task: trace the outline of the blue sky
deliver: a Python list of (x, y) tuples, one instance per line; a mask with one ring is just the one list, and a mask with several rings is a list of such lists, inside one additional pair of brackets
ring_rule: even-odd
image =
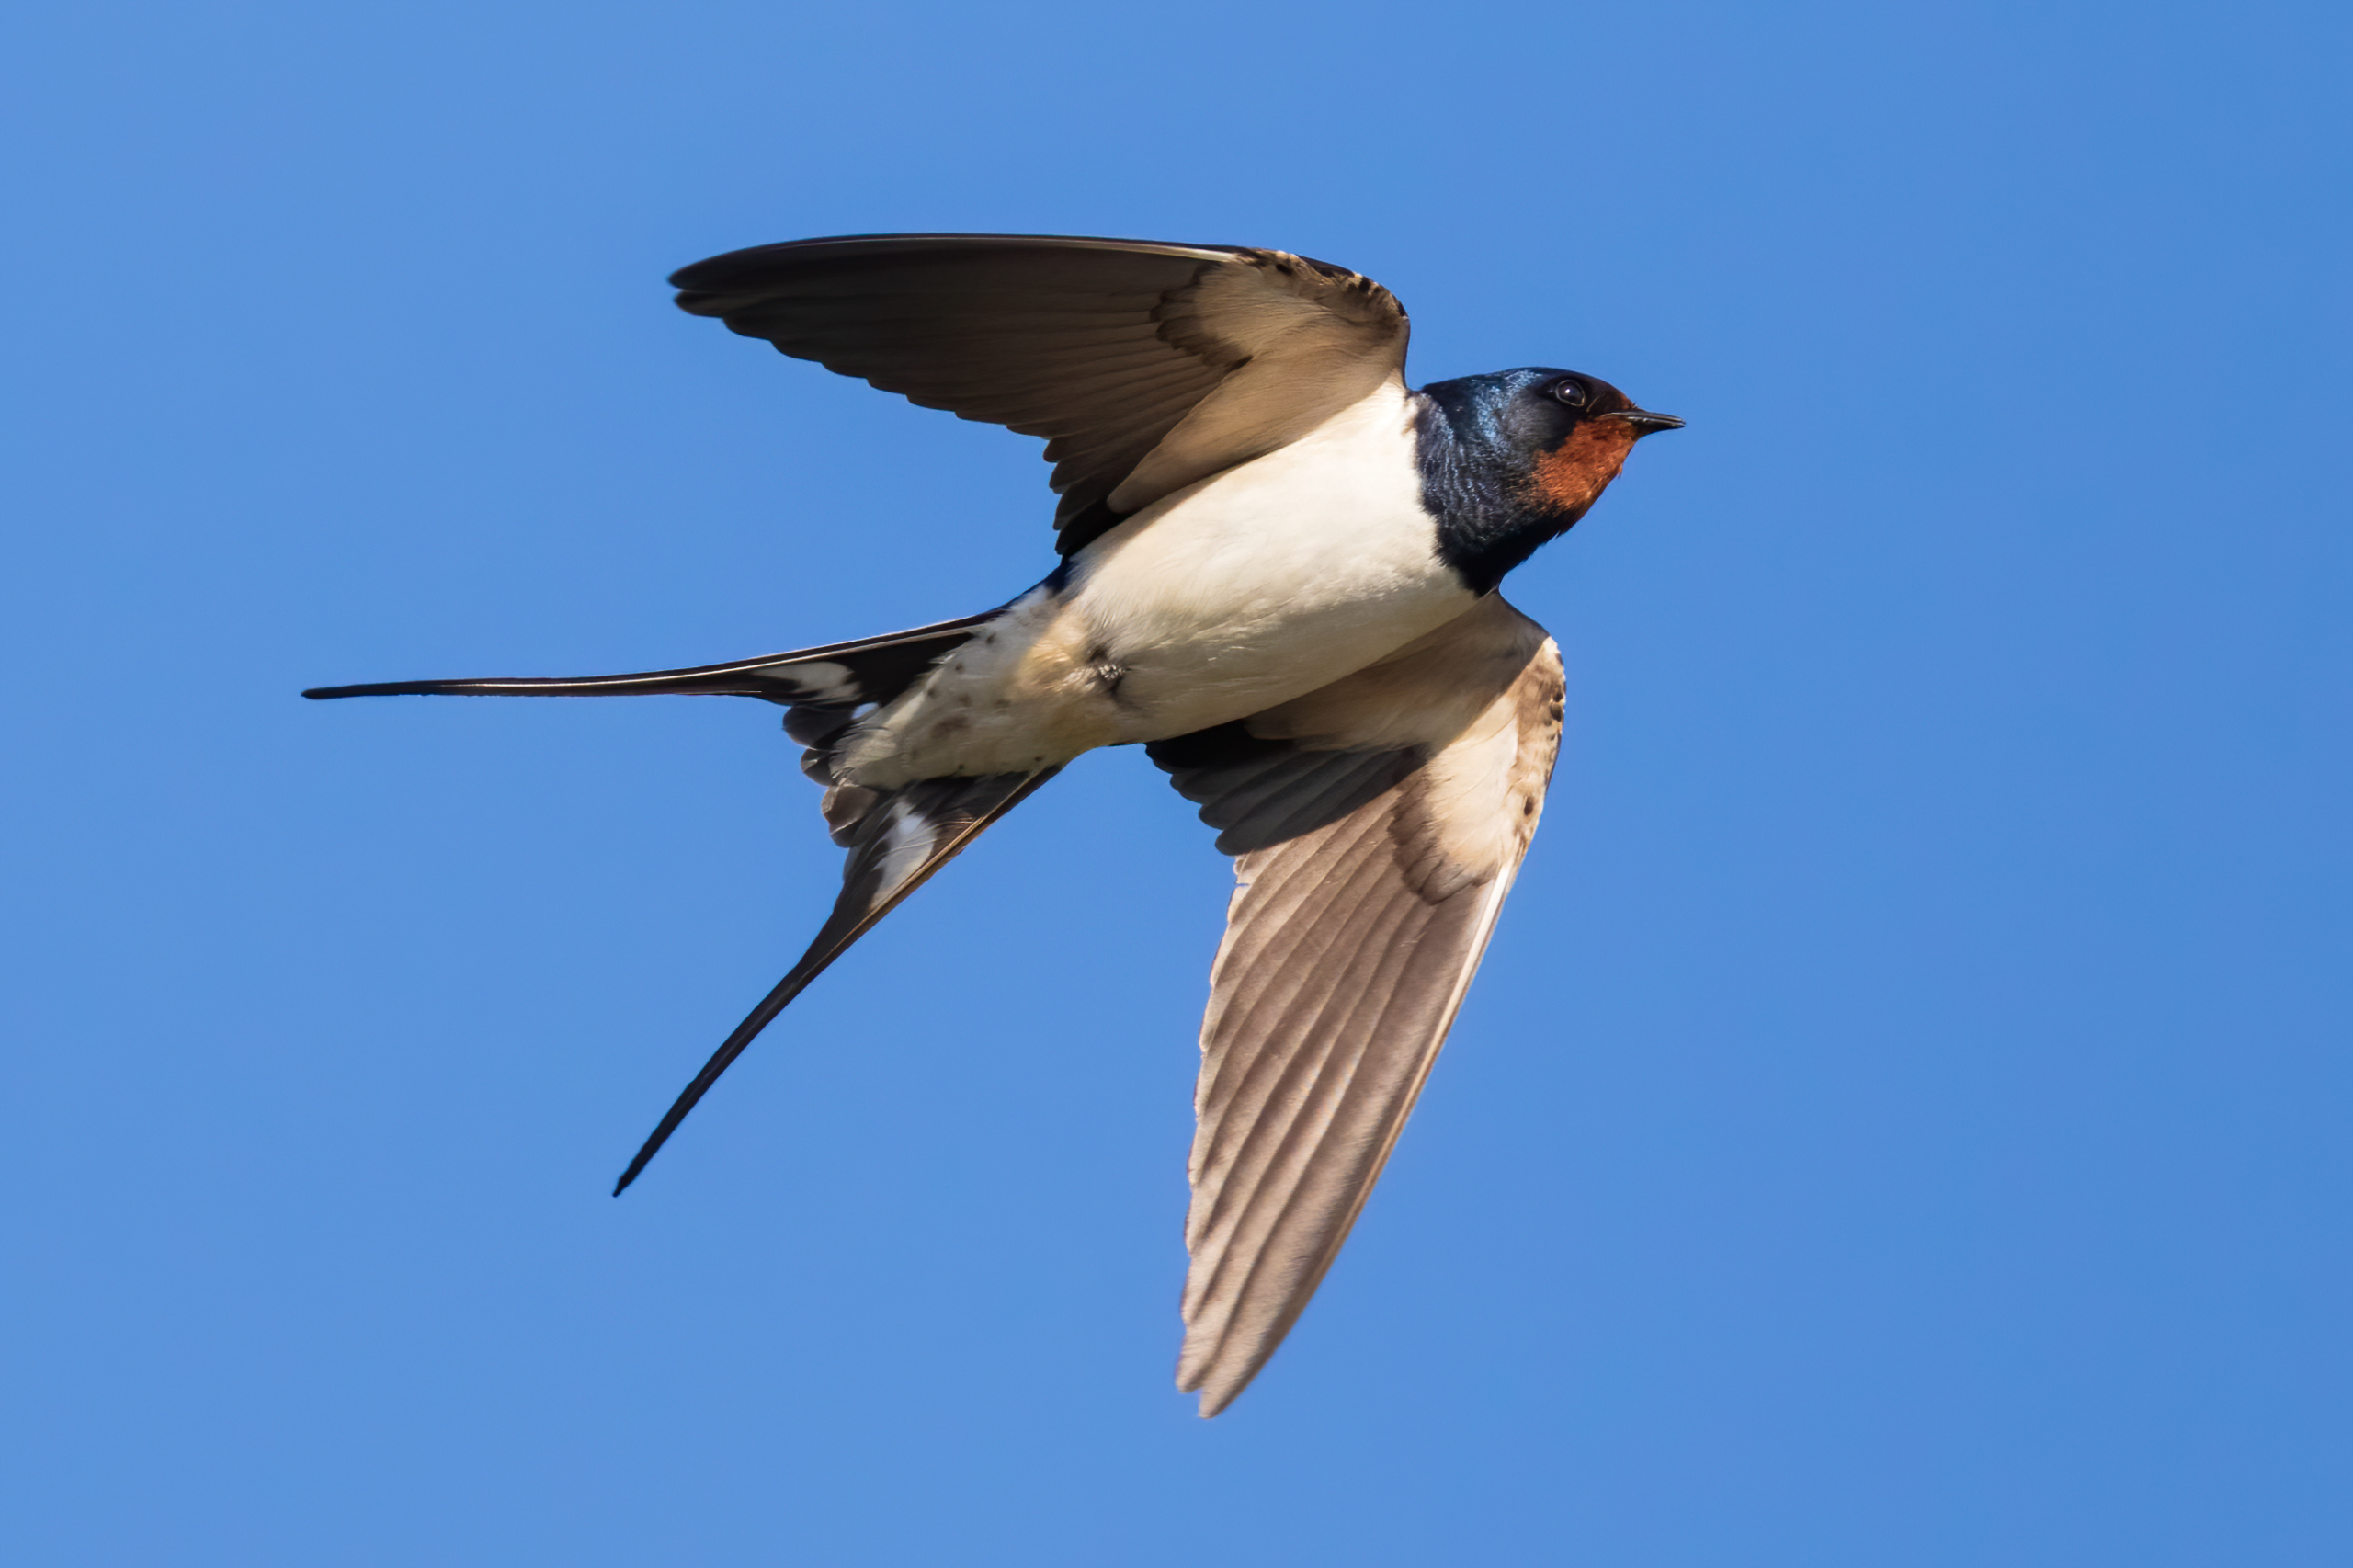
[[(12, 1557), (80, 1564), (952, 1564), (2337, 1565), (2348, 1555), (2348, 835), (2347, 16), (2324, 5), (1245, 6), (252, 4), (28, 7), (4, 24), (7, 709), (6, 1294)], [(1349, 1248), (1270, 1372), (1212, 1424), (1170, 1390), (1193, 1039), (1229, 873), (1184, 805), (1132, 752), (1074, 767), (835, 970), (743, 1062), (626, 1199), (605, 1192), (653, 1119), (814, 926), (837, 866), (769, 709), (729, 702), (302, 704), (325, 681), (676, 666), (911, 626), (996, 604), (1051, 563), (1035, 444), (909, 407), (672, 311), (662, 276), (711, 252), (793, 236), (906, 229), (1075, 232), (1281, 245), (1365, 269), (1415, 311), (1417, 380), (1540, 362), (1586, 369), (1688, 420), (1510, 587), (1565, 650), (1570, 731), (1544, 830), (1431, 1090)]]

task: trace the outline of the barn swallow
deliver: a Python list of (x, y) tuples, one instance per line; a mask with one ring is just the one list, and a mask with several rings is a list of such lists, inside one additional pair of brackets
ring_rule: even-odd
[(915, 631), (713, 665), (611, 676), (415, 681), (310, 689), (308, 696), (731, 694), (779, 703), (846, 862), (843, 891), (804, 955), (721, 1046), (663, 1118), (617, 1183), (624, 1190), (729, 1064), (831, 962), (984, 830), (1087, 750), (1138, 743), (1213, 828), (1237, 875), (1201, 1036), (1178, 1385), (1216, 1415), (1276, 1350), (1333, 1261), (1392, 1147), (1462, 999), (1540, 816), (1562, 729), (1563, 665), (1549, 634), (1496, 592), (1504, 576), (1591, 508), (1641, 437), (1681, 426), (1589, 374), (1524, 367), (1407, 389), (1407, 313), (1385, 287), (1347, 269), (1276, 250), (1084, 238), (928, 234), (810, 240), (737, 250), (674, 276), (682, 309), (927, 407), (1047, 438), (1060, 564), (1000, 608)]

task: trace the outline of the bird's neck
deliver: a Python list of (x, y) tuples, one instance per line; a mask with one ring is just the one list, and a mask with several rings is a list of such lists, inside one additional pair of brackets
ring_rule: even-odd
[(1436, 520), (1439, 555), (1475, 593), (1487, 594), (1540, 547), (1568, 529), (1590, 505), (1591, 495), (1573, 499), (1540, 468), (1544, 459), (1516, 449), (1478, 409), (1452, 409), (1423, 392), (1417, 395), (1417, 460), (1422, 478), (1424, 506)]

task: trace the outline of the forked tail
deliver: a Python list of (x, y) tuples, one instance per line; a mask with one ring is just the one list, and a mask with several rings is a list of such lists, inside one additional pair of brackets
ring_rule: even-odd
[(835, 841), (848, 850), (842, 890), (829, 916), (797, 963), (732, 1033), (675, 1102), (620, 1178), (614, 1192), (626, 1189), (716, 1080), (772, 1019), (839, 956), (991, 824), (1053, 776), (1055, 767), (1027, 773), (927, 779), (883, 790), (846, 783), (833, 774), (834, 752), (863, 708), (897, 698), (998, 611), (899, 633), (722, 665), (608, 676), (449, 679), (315, 687), (301, 694), (314, 699), (404, 695), (580, 697), (652, 695), (722, 695), (753, 697), (787, 706), (786, 731), (807, 746), (803, 769), (826, 789), (824, 810)]

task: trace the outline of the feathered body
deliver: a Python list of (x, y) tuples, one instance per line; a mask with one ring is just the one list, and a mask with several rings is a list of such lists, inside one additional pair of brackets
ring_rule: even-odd
[(1254, 1377), (1303, 1308), (1364, 1203), (1445, 1037), (1536, 826), (1559, 740), (1563, 682), (1551, 638), (1495, 592), (1505, 574), (1585, 515), (1643, 434), (1677, 426), (1589, 376), (1532, 368), (1406, 389), (1404, 312), (1387, 290), (1351, 271), (1279, 252), (1136, 242), (956, 235), (819, 240), (730, 254), (679, 273), (683, 307), (920, 403), (1049, 438), (1062, 562), (1000, 609), (904, 633), (717, 665), (620, 676), (412, 682), (315, 690), (308, 696), (728, 694), (780, 702), (846, 860), (843, 891), (810, 949), (704, 1066), (622, 1176), (625, 1188), (728, 1064), (806, 984), (979, 833), (1087, 750), (1140, 742), (1236, 858), (1237, 882), (1203, 1027), (1180, 1381), (1214, 1415)]

